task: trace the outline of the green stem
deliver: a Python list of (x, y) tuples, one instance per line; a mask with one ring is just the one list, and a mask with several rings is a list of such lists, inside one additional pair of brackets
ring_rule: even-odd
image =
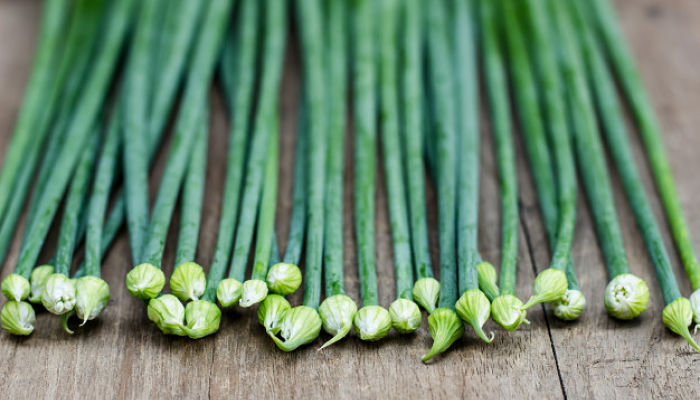
[(457, 167), (456, 156), (456, 125), (454, 80), (450, 55), (448, 28), (449, 22), (446, 4), (436, 3), (427, 8), (426, 36), (428, 51), (428, 75), (432, 110), (434, 114), (432, 132), (436, 162), (440, 272), (441, 290), (439, 307), (453, 308), (457, 298), (456, 238), (455, 222), (456, 218), (456, 171)]
[(354, 148), (354, 170), (355, 190), (354, 194), (355, 212), (355, 228), (357, 251), (357, 258), (362, 302), (364, 306), (378, 305), (378, 291), (375, 260), (375, 236), (374, 231), (376, 156), (376, 135), (375, 53), (373, 36), (374, 32), (373, 4), (366, 0), (353, 1), (351, 18), (352, 28), (352, 82), (353, 86), (355, 139)]
[(500, 40), (494, 5), (489, 1), (482, 1), (480, 5), (482, 30), (484, 69), (486, 77), (486, 84), (491, 112), (491, 118), (495, 140), (501, 192), (502, 222), (502, 255), (500, 279), (500, 288), (501, 294), (513, 295), (515, 291), (518, 236), (518, 224), (517, 183), (512, 133), (511, 114), (503, 54), (499, 44)]
[(481, 261), (478, 249), (479, 188), (480, 156), (479, 105), (478, 81), (474, 12), (471, 2), (467, 0), (455, 1), (453, 30), (455, 54), (453, 65), (456, 72), (455, 77), (457, 105), (457, 124), (460, 161), (458, 165), (458, 190), (457, 249), (459, 276), (459, 292), (463, 293), (471, 289), (479, 289), (476, 265)]
[(340, 294), (345, 294), (344, 285), (343, 217), (343, 185), (346, 119), (347, 77), (347, 7), (345, 2), (340, 1), (326, 1), (326, 17), (328, 21), (326, 25), (327, 42), (326, 47), (327, 64), (328, 98), (329, 119), (328, 124), (328, 137), (325, 204), (324, 255), (325, 298)]
[(297, 140), (295, 148), (295, 156), (293, 176), (292, 208), (290, 220), (289, 236), (286, 245), (284, 256), (284, 262), (298, 265), (301, 258), (306, 227), (306, 198), (307, 156), (308, 146), (307, 142), (308, 118), (306, 111), (305, 100), (302, 94), (300, 104)]
[[(571, 30), (565, 17), (565, 11), (558, 9), (556, 2), (551, 2), (554, 14), (548, 18), (543, 16), (535, 23), (549, 24), (554, 16), (559, 47), (561, 67), (567, 86), (568, 100), (580, 170), (592, 210), (598, 238), (604, 253), (609, 274), (611, 279), (621, 274), (630, 272), (615, 206), (604, 153), (597, 130), (597, 122), (592, 98), (586, 80), (581, 58), (575, 45), (575, 34)], [(542, 7), (533, 5), (531, 9), (534, 14), (543, 12)]]
[(613, 68), (627, 97), (636, 120), (645, 146), (658, 191), (661, 197), (674, 239), (693, 289), (700, 290), (700, 266), (693, 247), (689, 231), (675, 185), (673, 176), (664, 145), (661, 131), (654, 111), (633, 58), (618, 24), (611, 4), (604, 0), (590, 1), (591, 7), (595, 12), (595, 18)]
[(572, 9), (571, 15), (577, 30), (577, 35), (580, 39), (580, 49), (585, 58), (590, 86), (595, 97), (598, 110), (612, 157), (620, 174), (624, 189), (647, 247), (659, 280), (665, 303), (669, 304), (681, 296), (668, 253), (667, 253), (660, 230), (656, 222), (641, 179), (638, 172), (627, 134), (621, 106), (613, 78), (605, 63), (604, 57), (594, 40), (584, 15), (584, 10), (577, 4)]
[[(216, 297), (217, 286), (226, 273), (234, 237), (234, 230), (237, 225), (241, 191), (250, 126), (250, 117), (253, 101), (253, 92), (256, 74), (257, 41), (259, 4), (256, 0), (243, 0), (238, 11), (236, 45), (224, 49), (224, 59), (221, 72), (225, 82), (233, 82), (235, 72), (235, 86), (225, 85), (230, 100), (233, 119), (229, 136), (227, 168), (218, 235), (214, 254), (208, 275), (207, 286), (203, 299), (213, 301)], [(237, 58), (233, 58), (230, 53), (236, 51)], [(244, 280), (241, 275), (239, 281)]]

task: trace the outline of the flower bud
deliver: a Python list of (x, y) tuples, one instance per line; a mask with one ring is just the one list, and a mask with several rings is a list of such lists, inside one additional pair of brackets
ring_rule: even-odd
[(694, 322), (696, 323), (694, 331), (697, 332), (698, 326), (700, 326), (700, 289), (694, 291), (691, 295), (689, 299), (693, 313)]
[(334, 337), (322, 345), (320, 349), (326, 348), (346, 336), (352, 328), (354, 315), (357, 311), (357, 307), (355, 303), (349, 296), (342, 294), (338, 294), (327, 298), (322, 302), (319, 308), (319, 312), (325, 332)]
[(510, 331), (514, 331), (523, 323), (529, 324), (526, 318), (526, 312), (523, 308), (523, 304), (521, 300), (512, 295), (507, 294), (498, 296), (491, 304), (491, 315), (494, 321), (500, 325), (505, 329)]
[(460, 318), (471, 325), (478, 336), (489, 344), (493, 339), (493, 332), (490, 339), (487, 337), (482, 328), (489, 317), (491, 312), (491, 304), (486, 296), (480, 289), (475, 288), (466, 291), (457, 302), (455, 308), (457, 313)]
[(606, 287), (604, 297), (604, 303), (607, 310), (610, 315), (618, 319), (627, 320), (635, 318), (645, 310), (648, 304), (649, 296), (649, 291), (645, 282), (641, 279), (631, 274), (621, 274), (612, 279)]
[(246, 308), (250, 307), (256, 304), (265, 299), (268, 293), (268, 289), (267, 285), (264, 281), (260, 280), (248, 280), (243, 283), (242, 288), (242, 295), (240, 299), (239, 304), (241, 307)]
[(204, 292), (206, 285), (206, 277), (202, 267), (194, 262), (183, 262), (173, 271), (170, 280), (171, 293), (182, 301), (195, 300), (199, 299)]
[(301, 346), (311, 342), (317, 338), (320, 332), (322, 325), (321, 319), (317, 311), (311, 307), (303, 306), (297, 306), (285, 312), (280, 325), (280, 329), (279, 333), (284, 340), (280, 340), (273, 332), (268, 331), (268, 335), (272, 338), (278, 348), (287, 352), (292, 351)]
[(19, 302), (11, 300), (6, 303), (0, 312), (0, 321), (2, 328), (11, 334), (26, 336), (31, 334), (34, 329), (33, 325), (36, 320), (35, 311), (29, 303), (22, 301)]
[(179, 336), (186, 336), (184, 329), (185, 309), (181, 302), (174, 295), (166, 294), (159, 297), (151, 299), (148, 304), (147, 311), (148, 318), (157, 325), (160, 330), (165, 334), (171, 334)]
[(160, 269), (149, 263), (144, 263), (135, 267), (127, 273), (126, 282), (127, 289), (132, 296), (144, 300), (155, 298), (163, 289), (165, 282), (165, 277), (163, 273)]
[(586, 301), (582, 292), (578, 290), (567, 290), (561, 298), (552, 303), (554, 315), (561, 320), (570, 321), (578, 319), (584, 310), (586, 305)]
[(664, 307), (662, 314), (663, 324), (672, 331), (686, 339), (693, 348), (700, 351), (700, 347), (693, 339), (690, 334), (688, 326), (693, 322), (693, 314), (690, 301), (684, 297), (680, 297)]
[(41, 266), (35, 267), (30, 276), (30, 281), (31, 290), (29, 300), (32, 303), (41, 303), (41, 296), (44, 287), (49, 276), (53, 274), (54, 270), (53, 266), (49, 265), (43, 265)]
[(357, 334), (361, 340), (370, 341), (378, 341), (386, 336), (391, 328), (391, 318), (389, 312), (381, 306), (375, 305), (370, 305), (362, 308), (356, 313), (353, 320), (355, 329)]
[(415, 282), (412, 292), (414, 300), (427, 311), (430, 313), (436, 308), (440, 293), (440, 283), (433, 278), (421, 278)]
[(285, 313), (292, 308), (290, 304), (282, 295), (272, 294), (265, 298), (259, 307), (257, 312), (259, 323), (265, 327), (266, 331), (270, 331), (276, 334), (280, 329), (280, 325)]
[(421, 360), (426, 363), (436, 355), (444, 352), (457, 340), (463, 336), (463, 323), (457, 315), (455, 311), (447, 308), (439, 308), (429, 315), (428, 319), (430, 335), (433, 339), (433, 345), (431, 349)]
[(76, 299), (75, 310), (78, 318), (82, 320), (83, 325), (89, 320), (95, 319), (105, 308), (110, 298), (110, 291), (108, 283), (102, 279), (92, 276), (86, 276), (76, 280)]
[(493, 301), (500, 293), (497, 283), (497, 272), (491, 263), (484, 261), (477, 263), (477, 270), (479, 287), (489, 300)]
[(221, 319), (221, 310), (214, 303), (202, 300), (195, 300), (187, 304), (185, 311), (185, 316), (186, 324), (185, 331), (190, 338), (197, 339), (210, 335), (218, 331)]
[(547, 268), (539, 273), (535, 279), (533, 285), (533, 294), (523, 307), (526, 310), (539, 303), (555, 301), (563, 296), (567, 289), (568, 282), (565, 273), (560, 270), (552, 268)]
[(277, 263), (270, 268), (266, 278), (267, 284), (271, 292), (283, 295), (288, 295), (293, 293), (300, 287), (302, 280), (302, 275), (298, 266), (288, 263)]
[(394, 329), (402, 334), (406, 334), (414, 332), (420, 327), (421, 321), (421, 313), (417, 304), (410, 300), (401, 298), (394, 301), (390, 306), (389, 313)]
[(26, 299), (30, 293), (30, 285), (26, 278), (16, 273), (13, 273), (5, 277), (0, 286), (3, 295), (9, 300), (19, 302)]
[(53, 273), (47, 280), (41, 297), (41, 301), (45, 308), (52, 313), (57, 315), (61, 315), (72, 311), (75, 306), (76, 300), (76, 290), (75, 281), (60, 273)]
[(242, 293), (242, 285), (237, 279), (228, 278), (224, 279), (218, 284), (216, 294), (218, 301), (222, 307), (227, 308), (237, 305), (241, 297)]

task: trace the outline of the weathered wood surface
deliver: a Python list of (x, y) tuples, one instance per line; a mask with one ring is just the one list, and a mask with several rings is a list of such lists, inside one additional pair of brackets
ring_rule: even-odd
[[(438, 398), (479, 396), (485, 398), (696, 398), (700, 397), (699, 355), (661, 325), (662, 298), (642, 241), (620, 190), (616, 195), (633, 272), (648, 280), (652, 294), (650, 308), (637, 322), (621, 323), (606, 317), (601, 296), (607, 278), (585, 201), (581, 200), (574, 252), (583, 291), (589, 304), (582, 320), (568, 325), (557, 320), (542, 308), (533, 309), (528, 316), (533, 324), (509, 335), (490, 322), (486, 328), (497, 333), (492, 345), (481, 344), (468, 329), (465, 338), (429, 366), (419, 361), (431, 343), (426, 328), (411, 336), (393, 335), (376, 345), (350, 339), (319, 353), (313, 345), (288, 355), (277, 350), (261, 329), (252, 311), (226, 312), (218, 335), (197, 341), (163, 336), (146, 318), (143, 304), (127, 295), (122, 278), (130, 267), (126, 237), (123, 233), (106, 258), (104, 275), (112, 287), (113, 300), (100, 319), (70, 337), (63, 332), (56, 318), (41, 312), (33, 336), (21, 339), (0, 333), (0, 397), (16, 399), (57, 398)], [(697, 178), (700, 116), (696, 110), (700, 101), (700, 4), (695, 0), (617, 0), (620, 13), (666, 134), (665, 138), (684, 208), (696, 240), (700, 240), (700, 207), (695, 198), (700, 192), (700, 182)], [(28, 73), (36, 31), (39, 2), (26, 0), (0, 0), (0, 150), (7, 146)], [(529, 295), (533, 274), (547, 265), (548, 251), (531, 179), (520, 151), (521, 217), (518, 294)], [(213, 117), (205, 209), (198, 258), (206, 266), (214, 249), (219, 212), (228, 122), (220, 96), (212, 95)], [(283, 87), (283, 151), (277, 231), (281, 234), (287, 232), (290, 209), (292, 151), (299, 89), (298, 61), (290, 49)], [(484, 117), (480, 236), (483, 257), (498, 263), (500, 239), (497, 179), (488, 123)], [(380, 174), (377, 209), (377, 250), (381, 303), (388, 306), (394, 295), (389, 225)], [(345, 230), (348, 293), (358, 299), (350, 191), (346, 190)], [(634, 146), (650, 191), (654, 188), (637, 139)], [(8, 274), (15, 262), (19, 245), (16, 240), (1, 276)], [(436, 253), (435, 208), (431, 192), (431, 245)], [(664, 218), (656, 196), (652, 201), (658, 218)], [(165, 266), (173, 263), (173, 248), (168, 246)], [(158, 182), (163, 162), (162, 155), (152, 181)], [(672, 252), (679, 276), (683, 276), (676, 253)], [(689, 294), (688, 284), (681, 278), (683, 293)], [(349, 187), (352, 180), (350, 168), (345, 180)]]

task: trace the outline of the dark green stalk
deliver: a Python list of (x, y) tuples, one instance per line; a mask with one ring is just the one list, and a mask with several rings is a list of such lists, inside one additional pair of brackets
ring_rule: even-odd
[(423, 70), (421, 7), (420, 2), (414, 1), (403, 2), (403, 26), (402, 43), (403, 55), (402, 60), (401, 97), (403, 142), (405, 147), (404, 170), (407, 182), (407, 191), (411, 230), (412, 247), (417, 279), (434, 277), (429, 249), (426, 212), (425, 189), (425, 174), (423, 156), (423, 113), (424, 109), (422, 88)]
[(295, 156), (293, 176), (292, 209), (291, 213), (289, 233), (284, 255), (284, 262), (296, 265), (300, 262), (303, 246), (306, 227), (306, 200), (307, 154), (308, 148), (307, 141), (308, 117), (306, 112), (305, 101), (302, 95), (301, 97), (298, 127), (297, 142), (295, 148)]
[(354, 1), (351, 18), (353, 35), (352, 42), (352, 82), (353, 86), (355, 139), (354, 148), (354, 169), (355, 191), (354, 195), (355, 211), (355, 229), (357, 248), (357, 258), (362, 302), (365, 306), (378, 304), (378, 293), (375, 259), (374, 228), (375, 200), (376, 150), (376, 102), (375, 50), (373, 46), (374, 27), (372, 14), (373, 6), (368, 0)]
[(154, 45), (156, 41), (159, 21), (165, 10), (161, 1), (153, 0), (141, 4), (127, 63), (124, 81), (124, 90), (129, 100), (123, 103), (121, 110), (124, 121), (121, 125), (123, 133), (124, 150), (123, 154), (124, 188), (130, 244), (133, 263), (139, 260), (142, 246), (146, 243), (149, 221), (148, 209), (149, 203), (148, 178), (148, 145), (149, 140), (148, 123), (149, 106), (153, 94), (150, 90), (149, 82), (155, 62)]
[(607, 0), (596, 0), (589, 3), (595, 14), (595, 21), (603, 42), (606, 47), (608, 56), (629, 102), (645, 146), (658, 191), (663, 202), (666, 214), (674, 239), (693, 289), (700, 290), (700, 266), (691, 239), (689, 231), (675, 185), (672, 170), (669, 163), (660, 129), (655, 112), (649, 99), (633, 57), (627, 45), (617, 21), (613, 7)]
[(206, 178), (209, 125), (208, 112), (204, 111), (197, 128), (196, 137), (182, 191), (180, 226), (175, 261), (175, 267), (189, 261), (194, 261), (196, 253), (202, 214), (202, 209)]
[(31, 270), (37, 258), (66, 186), (80, 155), (75, 149), (80, 148), (88, 139), (107, 93), (108, 85), (116, 66), (117, 58), (127, 31), (132, 10), (133, 0), (128, 0), (113, 4), (98, 58), (94, 62), (92, 70), (84, 86), (83, 96), (79, 99), (74, 116), (69, 126), (66, 142), (72, 145), (63, 147), (41, 197), (37, 210), (39, 216), (32, 225), (26, 240), (23, 244), (16, 270), (18, 274), (28, 277)]
[[(345, 294), (344, 285), (343, 217), (343, 190), (345, 139), (347, 104), (347, 30), (347, 8), (345, 3), (331, 0), (326, 2), (326, 17), (328, 21), (326, 25), (327, 39), (326, 48), (328, 95), (328, 142), (326, 166), (325, 222), (324, 235), (324, 262), (325, 292), (326, 298), (336, 295)], [(296, 154), (305, 154), (304, 150)]]
[(284, 42), (286, 30), (285, 11), (284, 5), (278, 1), (266, 8), (264, 18), (265, 36), (262, 50), (263, 58), (258, 103), (252, 134), (247, 152), (248, 160), (241, 202), (241, 212), (239, 218), (233, 250), (233, 257), (229, 272), (230, 277), (242, 282), (244, 278), (246, 264), (248, 260), (259, 203), (270, 134), (270, 127), (268, 119), (274, 115), (277, 104), (279, 86), (281, 78), (281, 67), (284, 55)]

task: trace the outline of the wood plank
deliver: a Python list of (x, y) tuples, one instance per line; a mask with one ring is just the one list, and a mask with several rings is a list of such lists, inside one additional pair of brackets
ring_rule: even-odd
[[(700, 395), (700, 386), (697, 376), (698, 355), (680, 338), (666, 329), (661, 322), (661, 314), (664, 304), (652, 265), (630, 208), (626, 201), (618, 175), (613, 173), (613, 186), (631, 270), (649, 284), (651, 295), (649, 308), (638, 320), (625, 322), (608, 317), (603, 305), (603, 295), (607, 274), (595, 235), (590, 212), (585, 200), (581, 197), (574, 249), (574, 256), (582, 289), (589, 304), (580, 321), (572, 323), (559, 322), (548, 309), (547, 316), (562, 378), (565, 394), (570, 398), (692, 398)], [(684, 209), (695, 238), (700, 238), (700, 210), (694, 196), (700, 192), (700, 183), (697, 179), (698, 160), (695, 152), (700, 146), (697, 128), (700, 119), (694, 109), (700, 98), (700, 80), (694, 67), (699, 60), (700, 32), (697, 28), (700, 12), (697, 2), (690, 0), (668, 2), (642, 0), (638, 1), (616, 1), (624, 28), (639, 62), (643, 77), (659, 115)], [(523, 217), (529, 236), (535, 264), (540, 271), (548, 265), (549, 254), (532, 181), (528, 173), (521, 173)], [(634, 126), (629, 125), (635, 152), (657, 219), (661, 225), (683, 295), (689, 295), (690, 289), (672, 241), (644, 154)]]

